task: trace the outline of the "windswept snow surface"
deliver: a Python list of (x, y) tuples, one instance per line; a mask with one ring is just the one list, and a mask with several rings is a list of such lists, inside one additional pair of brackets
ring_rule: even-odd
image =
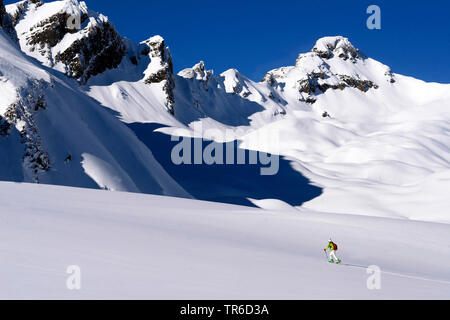
[[(2, 204), (0, 211), (0, 299), (259, 299), (450, 299), (450, 225), (405, 220), (343, 215), (306, 210), (274, 211), (167, 197), (50, 186), (9, 183), (1, 182), (0, 197)], [(339, 246), (338, 254), (343, 260), (344, 265), (332, 265), (328, 263), (323, 250), (330, 235)], [(65, 284), (71, 274), (66, 273), (68, 266), (79, 266), (81, 271), (81, 290), (69, 291)], [(373, 265), (381, 268), (381, 290), (367, 289), (367, 267)]]

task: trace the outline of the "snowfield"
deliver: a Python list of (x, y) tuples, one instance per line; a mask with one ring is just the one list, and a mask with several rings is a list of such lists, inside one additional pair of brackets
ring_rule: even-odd
[[(303, 210), (266, 210), (167, 197), (15, 183), (0, 183), (0, 194), (2, 205), (0, 212), (0, 298), (5, 299), (450, 299), (450, 225), (406, 220), (343, 215)], [(323, 250), (330, 235), (339, 245), (338, 255), (345, 265), (332, 265), (328, 263)], [(81, 270), (81, 290), (70, 291), (66, 286), (68, 266), (78, 265)], [(381, 290), (367, 289), (367, 266), (376, 265), (381, 268)]]

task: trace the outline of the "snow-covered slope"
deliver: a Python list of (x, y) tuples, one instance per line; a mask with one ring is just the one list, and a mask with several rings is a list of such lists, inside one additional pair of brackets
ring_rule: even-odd
[[(106, 17), (88, 9), (86, 3), (73, 0), (46, 2), (26, 0), (6, 7), (23, 51), (47, 67), (35, 72), (58, 79), (51, 94), (65, 96), (67, 91), (76, 92), (76, 98), (63, 102), (73, 111), (85, 121), (93, 121), (87, 110), (98, 110), (100, 105), (113, 117), (106, 117), (116, 125), (116, 116), (137, 136), (123, 139), (135, 141), (147, 153), (151, 151), (156, 159), (181, 187), (198, 199), (245, 203), (261, 206), (275, 201), (322, 211), (450, 222), (448, 190), (450, 169), (450, 85), (425, 82), (394, 73), (390, 67), (372, 59), (358, 49), (345, 37), (335, 36), (320, 38), (310, 52), (300, 54), (294, 65), (269, 71), (261, 82), (253, 81), (233, 68), (217, 75), (203, 61), (176, 74), (167, 41), (158, 35), (138, 44), (120, 36)], [(280, 175), (273, 179), (252, 175), (247, 167), (234, 170), (204, 166), (175, 166), (170, 161), (171, 141), (169, 134), (201, 137), (203, 133), (193, 132), (200, 123), (203, 129), (235, 130), (241, 148), (270, 152), (282, 155)], [(141, 165), (131, 167), (131, 162), (119, 160), (126, 151), (112, 153), (107, 163), (118, 162), (121, 168), (128, 166), (127, 176), (112, 180), (108, 174), (112, 169), (95, 170), (99, 161), (85, 159), (80, 154), (71, 162), (91, 173), (96, 185), (118, 190), (151, 191), (155, 188), (142, 187)], [(59, 153), (54, 156), (42, 148), (46, 144), (39, 140), (32, 143), (33, 154), (41, 154), (37, 170), (44, 171), (53, 160), (54, 165), (75, 152), (57, 147)], [(16, 144), (10, 144), (11, 153), (5, 168), (14, 163), (18, 169), (7, 175), (7, 180), (21, 180), (21, 155)], [(2, 87), (1, 116), (15, 100), (15, 86), (4, 80)], [(66, 176), (47, 173), (45, 182), (79, 186)], [(79, 15), (81, 24), (79, 29), (69, 30), (63, 26), (66, 18)], [(39, 106), (41, 89), (33, 89), (34, 100), (29, 103)], [(35, 125), (36, 130), (53, 132), (45, 122)], [(71, 147), (81, 140), (76, 136), (63, 145)], [(72, 132), (78, 132), (77, 124), (63, 123)], [(60, 101), (47, 98), (48, 109)], [(155, 173), (157, 177), (172, 184), (165, 174)], [(66, 170), (66, 165), (58, 164), (57, 171)], [(92, 161), (96, 165), (78, 165)], [(74, 100), (83, 102), (73, 107)], [(254, 137), (271, 137), (262, 140)], [(33, 68), (40, 68), (35, 62)]]
[(173, 195), (190, 197), (187, 193), (175, 183), (154, 158), (152, 154), (136, 137), (129, 129), (92, 99), (80, 91), (73, 80), (57, 77), (29, 59), (20, 52), (13, 41), (0, 29), (0, 95), (0, 180), (32, 182), (126, 191)]
[[(450, 249), (449, 245), (450, 225), (442, 224), (320, 213), (307, 210), (271, 211), (220, 204), (145, 195), (22, 184), (0, 183), (1, 202), (0, 223), (0, 298), (7, 299), (203, 299), (450, 299)], [(343, 259), (343, 265), (328, 264), (323, 249), (330, 234), (339, 245), (338, 256)], [(368, 290), (367, 283), (370, 276), (365, 268), (374, 265), (381, 268), (381, 290)], [(74, 269), (67, 271), (69, 266), (79, 266), (81, 273), (81, 290), (69, 291), (65, 285)]]

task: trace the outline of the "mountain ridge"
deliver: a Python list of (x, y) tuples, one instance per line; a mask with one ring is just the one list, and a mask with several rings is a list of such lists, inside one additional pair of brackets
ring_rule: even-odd
[[(230, 129), (236, 132), (235, 139), (242, 148), (280, 155), (293, 169), (306, 177), (309, 185), (322, 188), (324, 192), (306, 202), (305, 207), (326, 211), (427, 219), (423, 212), (429, 205), (426, 200), (432, 198), (436, 204), (432, 217), (444, 216), (448, 202), (442, 191), (446, 188), (450, 157), (449, 114), (450, 84), (428, 83), (394, 73), (391, 68), (367, 56), (343, 36), (324, 37), (319, 39), (309, 52), (301, 53), (293, 65), (268, 71), (262, 82), (253, 81), (233, 68), (220, 74), (208, 69), (204, 60), (175, 74), (170, 50), (162, 37), (154, 36), (140, 43), (135, 43), (121, 36), (105, 16), (89, 10), (84, 2), (71, 0), (48, 2), (26, 0), (5, 7), (15, 28), (19, 45), (24, 53), (41, 64), (23, 61), (21, 67), (3, 59), (4, 83), (0, 84), (3, 100), (0, 105), (0, 132), (9, 137), (8, 144), (10, 149), (12, 135), (18, 141), (25, 126), (34, 138), (14, 145), (15, 176), (4, 172), (2, 180), (35, 181), (46, 183), (104, 188), (111, 190), (189, 196), (193, 192), (201, 200), (211, 200), (209, 191), (223, 192), (223, 200), (236, 197), (236, 185), (230, 181), (240, 181), (241, 195), (258, 189), (258, 179), (242, 181), (239, 171), (229, 174), (229, 182), (219, 169), (212, 172), (222, 179), (222, 190), (212, 182), (200, 194), (195, 179), (206, 178), (207, 168), (200, 168), (199, 176), (177, 181), (172, 178), (179, 173), (171, 166), (165, 166), (170, 135), (203, 136), (196, 129), (223, 131)], [(82, 118), (70, 129), (90, 137), (100, 135), (105, 153), (98, 152), (75, 141), (73, 134), (59, 124), (64, 118), (56, 115), (62, 110), (77, 110), (69, 119)], [(297, 190), (301, 199), (306, 186), (297, 184), (302, 179), (283, 184), (281, 179), (258, 194), (294, 203), (282, 194)], [(43, 77), (44, 90), (38, 90), (18, 76), (33, 65), (33, 78)], [(81, 29), (67, 30), (60, 13), (79, 13)], [(49, 147), (60, 132), (67, 138), (69, 148)], [(107, 136), (110, 129), (104, 122), (121, 129), (115, 130), (115, 140), (121, 141), (119, 149)], [(17, 146), (31, 148), (30, 164), (21, 156)], [(55, 90), (60, 90), (72, 98), (62, 103)], [(26, 178), (20, 178), (23, 164), (32, 169)], [(64, 160), (76, 166), (76, 180)], [(158, 168), (155, 173), (142, 162), (148, 161)], [(11, 113), (10, 106), (21, 99), (22, 103)], [(21, 85), (13, 85), (13, 77), (22, 79)], [(29, 117), (11, 117), (19, 111)], [(274, 144), (266, 137), (278, 137), (278, 143)], [(123, 157), (124, 151), (130, 149), (133, 156)], [(68, 174), (56, 177), (53, 169)], [(5, 45), (2, 49), (11, 52), (13, 45)], [(169, 139), (156, 136), (155, 125), (159, 126), (156, 131)], [(267, 199), (250, 198), (261, 204)], [(47, 67), (56, 70), (50, 76)], [(5, 159), (4, 169), (11, 165)], [(76, 145), (76, 152), (67, 150)], [(12, 67), (18, 71), (7, 73)]]

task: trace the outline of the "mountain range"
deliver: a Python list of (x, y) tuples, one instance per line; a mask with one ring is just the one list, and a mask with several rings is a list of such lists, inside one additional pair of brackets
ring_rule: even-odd
[[(450, 181), (450, 84), (429, 83), (396, 73), (389, 67), (365, 54), (343, 36), (329, 36), (318, 39), (309, 52), (301, 53), (292, 65), (269, 71), (261, 81), (253, 81), (234, 68), (219, 74), (209, 69), (204, 61), (176, 73), (167, 38), (149, 33), (149, 39), (136, 43), (123, 37), (108, 18), (89, 9), (85, 3), (74, 0), (53, 1), (25, 0), (6, 6), (0, 1), (0, 180), (152, 194), (255, 206), (265, 209), (282, 209), (302, 206), (309, 209), (330, 212), (448, 222), (448, 188)], [(171, 152), (176, 144), (171, 137), (181, 136), (224, 143), (230, 142), (197, 132), (198, 126), (205, 132), (235, 131), (236, 149), (260, 151), (280, 156), (279, 173), (272, 176), (261, 176), (255, 165), (175, 165), (171, 159)]]

